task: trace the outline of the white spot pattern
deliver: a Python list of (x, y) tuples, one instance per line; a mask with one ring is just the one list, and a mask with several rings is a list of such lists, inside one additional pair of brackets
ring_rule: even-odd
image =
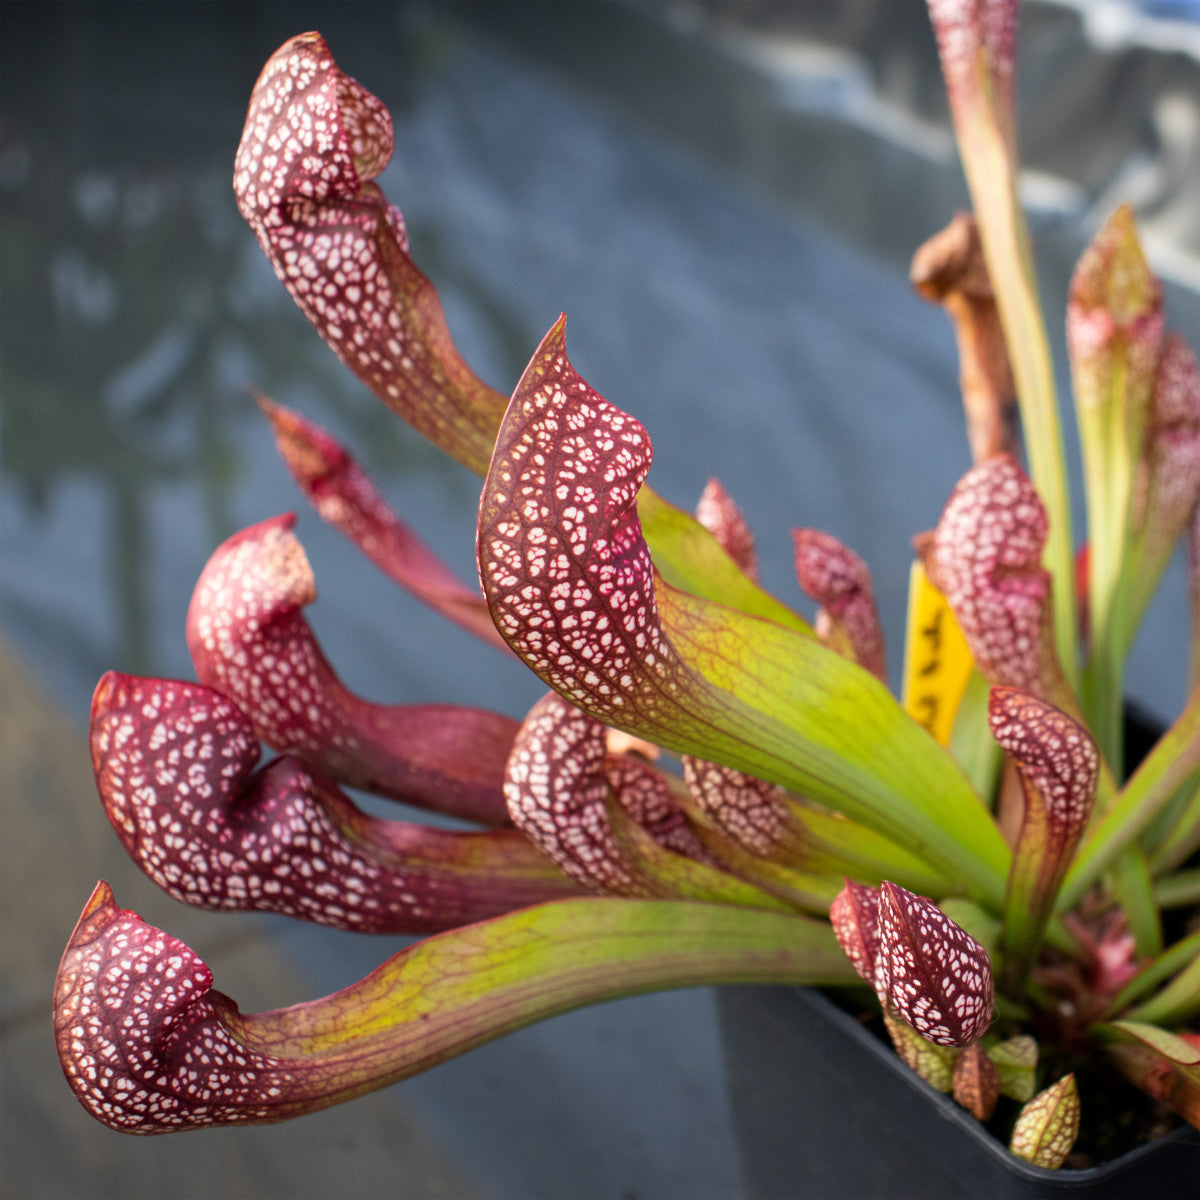
[(547, 336), (515, 392), (499, 438), (481, 500), (478, 549), (481, 580), (496, 624), (508, 643), (550, 687), (608, 723), (648, 731), (678, 722), (691, 690), (702, 686), (681, 662), (661, 627), (654, 587), (654, 571), (636, 511), (636, 496), (652, 461), (651, 443), (642, 425), (597, 394), (569, 365), (561, 320)]
[(393, 148), (392, 122), (383, 103), (338, 68), (325, 42), (313, 32), (290, 39), (269, 59), (254, 88), (235, 164), (234, 188), (239, 208), (293, 299), (347, 366), (399, 415), (464, 464), (483, 473), (504, 407), (504, 397), (482, 383), (465, 365), (452, 344), (436, 291), (411, 261), (402, 215), (370, 180), (390, 161)]
[(211, 972), (189, 947), (115, 905), (106, 883), (99, 884), (67, 945), (55, 982), (54, 1021), (60, 1064), (79, 1101), (101, 1122), (124, 1133), (160, 1133), (184, 1127), (280, 1120), (296, 1113), (295, 1101), (307, 1083), (304, 1064), (272, 1059), (242, 1044), (224, 1021), (237, 1007), (219, 992), (210, 991)]
[(1195, 354), (1179, 334), (1167, 335), (1157, 368), (1154, 397), (1146, 433), (1146, 451), (1137, 477), (1132, 510), (1132, 527), (1143, 530), (1155, 553), (1169, 554), (1190, 512), (1200, 499), (1200, 371)]
[(277, 750), (292, 752), (332, 778), (424, 807), (491, 824), (508, 823), (501, 790), (504, 766), (517, 725), (510, 718), (481, 710), (452, 706), (385, 706), (367, 702), (346, 689), (323, 654), (300, 609), (315, 598), (314, 578), (300, 543), (291, 531), (295, 516), (286, 515), (252, 526), (233, 536), (214, 552), (197, 583), (187, 615), (188, 644), (200, 681), (232, 698), (253, 723), (258, 736)]
[(1015, 760), (1028, 793), (1031, 788), (1048, 815), (1056, 856), (1073, 847), (1086, 826), (1092, 808), (1100, 763), (1097, 747), (1086, 729), (1057, 707), (1031, 694), (1010, 688), (993, 688), (989, 698), (989, 724), (994, 738), (1003, 750)]
[(829, 915), (833, 931), (841, 947), (860, 976), (874, 987), (880, 943), (878, 913), (879, 889), (847, 879), (843, 888), (831, 903)]
[(700, 806), (739, 844), (753, 853), (768, 856), (785, 842), (794, 824), (787, 809), (785, 789), (732, 768), (685, 755), (682, 760), (685, 780), (692, 795)]
[(1081, 1106), (1074, 1074), (1068, 1074), (1035, 1096), (1023, 1107), (1014, 1125), (1010, 1146), (1012, 1153), (1039, 1167), (1055, 1170), (1063, 1164), (1075, 1143), (1080, 1128)]
[(1012, 112), (1016, 28), (1018, 0), (928, 0), (928, 6), (937, 41), (943, 73), (952, 103), (965, 95), (980, 95), (981, 89), (976, 75), (981, 53), (985, 55), (990, 78), (987, 89), (1004, 117)]
[(701, 861), (712, 861), (658, 771), (647, 763), (606, 754), (607, 732), (604, 725), (551, 692), (532, 707), (515, 740), (505, 783), (505, 795), (514, 824), (566, 873), (593, 890), (624, 896), (650, 896), (671, 894), (641, 875), (621, 847), (611, 827), (607, 802), (611, 794), (622, 809), (660, 845), (672, 852)]
[[(685, 755), (682, 762), (686, 782), (695, 800), (738, 844), (756, 854), (768, 855), (783, 843), (791, 823), (784, 799), (785, 790), (738, 770)], [(696, 507), (696, 517), (749, 578), (759, 580), (754, 536), (742, 513), (718, 479), (710, 477)]]
[(368, 817), (332, 784), (315, 776), (293, 758), (279, 759), (253, 774), (260, 748), (250, 722), (228, 699), (201, 685), (109, 674), (98, 685), (92, 711), (91, 749), (98, 786), (107, 814), (133, 859), (161, 887), (181, 902), (208, 909), (273, 911), (356, 932), (433, 933), (572, 891), (546, 871), (529, 870), (540, 858), (515, 832), (464, 834)]
[(891, 1003), (896, 1013), (926, 1039), (944, 1046), (965, 1046), (978, 1039), (992, 1022), (994, 990), (990, 961), (983, 947), (928, 900), (885, 880), (881, 885), (878, 906), (879, 945), (874, 983), (877, 993)]
[(862, 558), (831, 535), (814, 529), (793, 529), (795, 569), (800, 586), (810, 598), (820, 605), (816, 628), (819, 637), (828, 642), (834, 625), (842, 631), (852, 651), (854, 660), (877, 677), (886, 681), (884, 641), (868, 567)]
[(756, 582), (759, 578), (755, 538), (740, 509), (718, 479), (710, 477), (699, 499), (695, 511), (698, 522), (712, 534), (720, 545), (747, 577)]
[(626, 860), (610, 828), (606, 804), (610, 783), (605, 769), (606, 749), (605, 726), (552, 692), (533, 705), (517, 736), (509, 763), (504, 789), (510, 815), (518, 828), (557, 863), (564, 872), (594, 890), (625, 896), (649, 896), (655, 893)]
[(932, 575), (952, 607), (980, 670), (994, 683), (1040, 692), (1049, 691), (1054, 651), (1051, 644), (1050, 577), (1040, 564), (1048, 526), (1045, 509), (1030, 481), (1012, 457), (1002, 454), (976, 465), (962, 477), (947, 503), (932, 539)]
[(610, 755), (606, 761), (606, 770), (610, 788), (621, 808), (661, 846), (679, 855), (716, 866), (720, 865), (696, 834), (683, 809), (676, 801), (667, 782), (656, 768), (637, 759)]

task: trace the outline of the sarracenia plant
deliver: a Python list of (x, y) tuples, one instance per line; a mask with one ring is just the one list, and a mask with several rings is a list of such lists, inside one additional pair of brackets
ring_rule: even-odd
[[(212, 909), (273, 911), (349, 930), (428, 934), (352, 987), (304, 1005), (243, 1015), (191, 949), (122, 908), (100, 882), (71, 936), (57, 977), (53, 1017), (62, 1067), (79, 1100), (99, 1121), (131, 1133), (286, 1120), (381, 1087), (550, 1014), (630, 993), (687, 985), (776, 982), (873, 990), (898, 1051), (917, 1072), (987, 1121), (1005, 1094), (1012, 1152), (1041, 1165), (1061, 1165), (1090, 1106), (1073, 1072), (1103, 1060), (1158, 1102), (1200, 1125), (1200, 932), (1185, 914), (1200, 896), (1200, 688), (1130, 776), (1121, 741), (1122, 666), (1152, 590), (1181, 537), (1200, 538), (1200, 371), (1188, 346), (1162, 329), (1161, 290), (1121, 209), (1082, 257), (1068, 300), (1067, 332), (1087, 489), (1087, 569), (1079, 588), (1054, 379), (1018, 194), (1012, 91), (1015, 0), (930, 0), (952, 112), (975, 209), (918, 253), (913, 281), (955, 319), (975, 458), (931, 533), (918, 538), (903, 700), (888, 693), (879, 621), (866, 564), (828, 534), (794, 531), (799, 584), (819, 608), (812, 623), (758, 587), (754, 540), (733, 501), (714, 480), (693, 517), (642, 486), (653, 454), (647, 430), (575, 373), (559, 318), (508, 398), (479, 381), (455, 350), (435, 288), (413, 263), (402, 218), (373, 181), (392, 156), (391, 117), (375, 96), (341, 72), (319, 34), (298, 35), (271, 57), (254, 89), (234, 174), (237, 203), (287, 290), (344, 363), (394, 411), (483, 479), (476, 539), (481, 591), (459, 580), (393, 512), (348, 452), (300, 415), (262, 400), (284, 459), (312, 505), (399, 583), (469, 632), (518, 658), (551, 688), (522, 722), (468, 707), (369, 704), (342, 685), (304, 618), (315, 581), (288, 515), (242, 530), (218, 549), (201, 574), (186, 621), (198, 683), (106, 674), (93, 696), (90, 752), (109, 821), (144, 871), (179, 901)], [(341, 784), (474, 821), (474, 833), (381, 819), (359, 810)], [(1018, 461), (1017, 407), (1031, 473)], [(281, 755), (259, 767), (260, 741)]]

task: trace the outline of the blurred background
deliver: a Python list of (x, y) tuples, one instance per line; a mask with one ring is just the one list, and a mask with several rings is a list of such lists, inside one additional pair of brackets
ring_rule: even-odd
[[(931, 526), (968, 459), (949, 322), (908, 290), (910, 253), (966, 203), (924, 7), (918, 0), (700, 0), (688, 2), (22, 4), (0, 7), (0, 816), (2, 827), (0, 1021), (0, 1193), (10, 1197), (399, 1196), (615, 1198), (737, 1196), (740, 1186), (711, 992), (645, 997), (558, 1018), (376, 1095), (290, 1125), (155, 1139), (124, 1138), (91, 1122), (58, 1073), (49, 1021), (50, 984), (63, 944), (96, 879), (109, 879), (119, 902), (190, 942), (245, 1011), (305, 1000), (355, 981), (401, 944), (270, 919), (193, 913), (163, 895), (125, 859), (94, 794), (84, 736), (90, 692), (105, 669), (191, 678), (182, 626), (192, 585), (213, 547), (239, 527), (294, 508), (321, 594), (307, 616), (346, 683), (372, 700), (465, 702), (521, 715), (542, 691), (536, 679), (403, 596), (302, 506), (248, 393), (255, 387), (323, 424), (353, 447), (402, 515), (469, 579), (478, 483), (393, 418), (339, 364), (287, 298), (237, 214), (228, 180), (249, 94), (261, 64), (291, 34), (319, 28), (343, 68), (386, 101), (395, 119), (396, 155), (380, 184), (407, 217), (415, 260), (439, 287), (459, 349), (485, 380), (508, 393), (546, 329), (565, 310), (573, 363), (600, 392), (644, 421), (655, 443), (654, 488), (690, 508), (711, 474), (722, 478), (757, 532), (766, 587), (802, 606), (791, 569), (790, 528), (809, 524), (837, 534), (871, 563), (897, 676), (911, 536)], [(1200, 346), (1200, 6), (1194, 3), (1028, 3), (1022, 20), (1019, 82), (1025, 186), (1063, 392), (1062, 313), (1070, 267), (1117, 202), (1132, 202), (1166, 291), (1168, 323)], [(1175, 562), (1133, 656), (1130, 695), (1166, 718), (1183, 700), (1184, 570)]]

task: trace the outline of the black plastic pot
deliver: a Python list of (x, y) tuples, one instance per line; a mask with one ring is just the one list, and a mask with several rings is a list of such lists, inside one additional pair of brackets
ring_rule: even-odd
[(1050, 1171), (1018, 1161), (949, 1098), (929, 1087), (868, 1031), (816, 991), (781, 988), (722, 988), (719, 1004), (727, 1077), (746, 1199), (870, 1200), (874, 1198), (993, 1200), (1007, 1198), (1076, 1197), (1169, 1200), (1195, 1194), (1200, 1174), (1200, 1132), (1186, 1127), (1098, 1168)]

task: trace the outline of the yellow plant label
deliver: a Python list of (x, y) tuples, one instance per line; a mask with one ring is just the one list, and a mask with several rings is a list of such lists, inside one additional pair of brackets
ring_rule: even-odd
[(971, 652), (951, 608), (943, 595), (929, 580), (920, 562), (914, 562), (910, 576), (902, 698), (904, 710), (927, 729), (941, 745), (948, 745), (956, 714), (973, 667)]

